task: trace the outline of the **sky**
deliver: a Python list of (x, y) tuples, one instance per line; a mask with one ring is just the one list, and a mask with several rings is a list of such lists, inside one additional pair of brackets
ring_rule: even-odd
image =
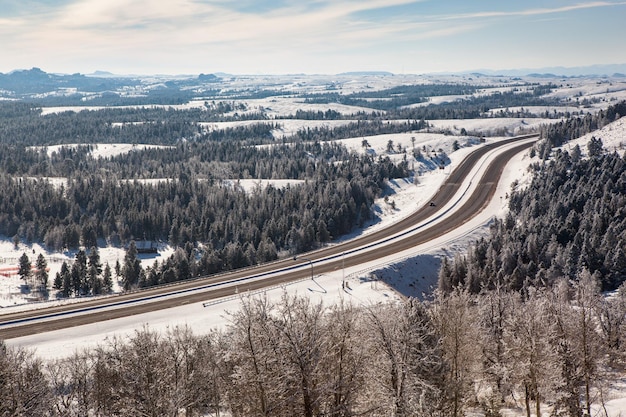
[(383, 71), (412, 74), (490, 69), (495, 70), (553, 67), (572, 67), (599, 64), (626, 64), (626, 49), (623, 45), (626, 1), (544, 0), (505, 1), (501, 0), (112, 0), (0, 0), (0, 72), (37, 67), (49, 72), (70, 73), (89, 73), (99, 70), (122, 74), (194, 74), (223, 72), (237, 74), (332, 74), (354, 71)]

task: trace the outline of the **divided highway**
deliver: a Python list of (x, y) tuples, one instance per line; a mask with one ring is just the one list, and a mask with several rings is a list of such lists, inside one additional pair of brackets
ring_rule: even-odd
[[(356, 266), (397, 253), (439, 237), (461, 226), (485, 208), (495, 193), (497, 184), (506, 164), (514, 155), (531, 146), (536, 135), (526, 135), (488, 144), (480, 147), (465, 158), (457, 168), (453, 170), (434, 197), (435, 206), (425, 206), (403, 219), (386, 228), (343, 243), (305, 254), (299, 260), (288, 259), (222, 274), (113, 296), (91, 299), (79, 303), (53, 306), (39, 309), (12, 313), (0, 311), (0, 339), (9, 339), (174, 307), (186, 304), (201, 302), (290, 282), (310, 276), (309, 259), (317, 274), (328, 273), (342, 268)], [(444, 221), (432, 221), (452, 201), (458, 200), (464, 180), (487, 154), (505, 145), (505, 150), (495, 155), (477, 183), (473, 184), (472, 196), (451, 208)]]

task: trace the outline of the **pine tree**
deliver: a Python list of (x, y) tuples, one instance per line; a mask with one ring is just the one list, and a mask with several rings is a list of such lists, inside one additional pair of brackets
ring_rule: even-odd
[(53, 282), (53, 288), (57, 290), (60, 290), (62, 287), (62, 277), (60, 273), (61, 272), (57, 272), (55, 276), (55, 278)]
[(87, 256), (85, 250), (79, 249), (76, 254), (74, 262), (71, 269), (72, 283), (74, 294), (78, 296), (78, 295), (85, 294), (83, 295), (89, 294), (90, 289), (88, 284), (87, 275)]
[(62, 296), (67, 297), (71, 296), (72, 290), (72, 283), (71, 272), (70, 268), (66, 262), (62, 262), (61, 269), (58, 275), (61, 282), (60, 288)]
[(593, 136), (587, 144), (588, 155), (591, 157), (596, 157), (601, 155), (602, 154), (603, 146), (602, 140)]
[(99, 254), (97, 247), (93, 246), (90, 250), (88, 257), (87, 274), (87, 284), (92, 295), (98, 295), (102, 293), (103, 285), (100, 275), (102, 272), (102, 267)]
[(48, 284), (49, 276), (47, 262), (45, 258), (42, 254), (39, 254), (36, 261), (36, 267), (35, 278), (38, 285), (40, 293), (45, 297), (47, 297), (48, 289)]
[(71, 294), (77, 297), (81, 295), (81, 288), (83, 288), (83, 275), (81, 274), (81, 270), (77, 262), (74, 262), (70, 269), (70, 278)]
[(124, 290), (128, 291), (138, 285), (142, 268), (138, 257), (138, 253), (135, 242), (131, 241), (125, 255), (124, 262), (121, 273)]
[(25, 285), (32, 286), (31, 280), (32, 274), (32, 265), (28, 256), (24, 252), (19, 259), (19, 265), (18, 274), (23, 281), (24, 279)]
[(113, 287), (112, 272), (110, 266), (107, 261), (104, 268), (102, 280), (103, 284), (102, 285), (102, 289), (104, 293), (109, 293), (112, 291)]

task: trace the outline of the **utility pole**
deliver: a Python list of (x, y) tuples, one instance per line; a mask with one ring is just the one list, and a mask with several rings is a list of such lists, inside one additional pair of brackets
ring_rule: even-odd
[(345, 252), (342, 252), (342, 289), (345, 289)]
[[(314, 280), (314, 269), (312, 260), (311, 260), (307, 258), (302, 257), (301, 259), (302, 259), (309, 262), (311, 269), (311, 279)], [(298, 259), (297, 256), (294, 256), (293, 259), (295, 261)]]

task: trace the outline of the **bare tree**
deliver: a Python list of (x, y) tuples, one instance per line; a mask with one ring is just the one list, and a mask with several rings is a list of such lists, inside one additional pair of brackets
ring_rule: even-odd
[(49, 408), (50, 392), (41, 361), (30, 352), (20, 348), (15, 349), (9, 348), (0, 339), (0, 416), (45, 416)]
[(511, 382), (511, 373), (514, 366), (508, 359), (505, 344), (504, 336), (506, 325), (512, 318), (515, 299), (518, 295), (514, 293), (506, 292), (499, 284), (493, 290), (483, 292), (480, 297), (478, 312), (478, 326), (481, 330), (480, 335), (480, 344), (483, 374), (486, 382), (490, 385), (491, 394), (486, 406), (493, 410), (494, 407), (500, 407), (504, 402), (506, 397), (514, 391)]
[(439, 292), (432, 308), (432, 312), (441, 340), (442, 354), (446, 364), (443, 399), (444, 412), (455, 417), (462, 415), (464, 407), (470, 393), (473, 380), (479, 369), (479, 334), (476, 330), (477, 315), (473, 305), (472, 296), (467, 292), (458, 288), (446, 295)]
[(112, 339), (105, 348), (100, 348), (96, 355), (94, 366), (94, 387), (95, 406), (97, 411), (103, 415), (123, 414), (128, 415), (155, 416), (178, 416), (178, 409), (174, 409), (169, 400), (171, 377), (161, 337), (157, 332), (144, 328), (135, 332), (134, 336), (124, 343), (118, 339)]
[(242, 310), (231, 315), (231, 324), (224, 335), (224, 346), (222, 370), (226, 384), (227, 405), (233, 415), (275, 416), (288, 415), (317, 416), (349, 416), (361, 409), (362, 400), (366, 395), (364, 385), (366, 346), (361, 341), (360, 312), (350, 305), (341, 305), (328, 309), (303, 297), (292, 297), (285, 294), (279, 303), (269, 304), (265, 298), (243, 299)]
[(579, 374), (584, 386), (584, 410), (587, 416), (591, 416), (591, 405), (594, 401), (592, 397), (592, 391), (600, 381), (599, 366), (603, 354), (602, 350), (601, 337), (597, 331), (597, 321), (596, 312), (601, 301), (600, 282), (585, 269), (574, 284), (575, 308), (571, 309), (573, 316), (572, 335), (574, 339), (574, 346), (579, 368)]
[(277, 307), (276, 313), (270, 319), (271, 325), (278, 341), (278, 353), (283, 359), (283, 367), (282, 371), (287, 397), (287, 406), (291, 413), (308, 417), (319, 415), (322, 394), (319, 385), (319, 381), (321, 370), (320, 365), (324, 352), (322, 344), (324, 340), (323, 335), (324, 328), (323, 323), (324, 309), (322, 303), (312, 304), (308, 298), (300, 297), (290, 297), (285, 294)]
[(555, 338), (554, 344), (558, 356), (563, 382), (560, 388), (563, 405), (571, 416), (590, 415), (596, 389), (600, 387), (602, 379), (600, 371), (600, 363), (604, 356), (602, 338), (598, 330), (598, 319), (597, 312), (601, 302), (600, 286), (598, 280), (586, 270), (582, 270), (578, 275), (578, 280), (572, 283), (561, 281), (551, 290), (549, 302), (550, 314), (549, 321), (555, 325)]
[(218, 381), (213, 372), (217, 365), (214, 348), (211, 336), (201, 338), (193, 335), (189, 327), (184, 326), (168, 329), (160, 343), (165, 361), (167, 380), (169, 381), (166, 387), (167, 393), (165, 397), (169, 403), (167, 407), (172, 413), (184, 411), (186, 416), (191, 416), (198, 412), (205, 412), (209, 410), (218, 413), (220, 409), (219, 400)]
[(365, 315), (368, 319), (370, 354), (371, 362), (368, 367), (368, 379), (377, 386), (369, 387), (370, 409), (377, 415), (386, 415), (403, 416), (432, 414), (438, 407), (439, 403), (438, 399), (441, 392), (441, 374), (445, 369), (436, 330), (425, 306), (415, 299), (411, 299), (399, 305), (391, 304), (371, 307)]
[(602, 297), (596, 307), (596, 313), (600, 327), (603, 342), (609, 356), (610, 364), (614, 366), (624, 366), (626, 362), (626, 284), (625, 282), (612, 297)]
[(278, 398), (282, 397), (281, 387), (276, 384), (276, 373), (280, 372), (280, 363), (278, 359), (276, 341), (272, 336), (269, 320), (272, 313), (273, 305), (264, 298), (243, 298), (240, 310), (230, 314), (230, 323), (224, 335), (221, 344), (224, 349), (221, 354), (223, 358), (223, 377), (225, 381), (226, 399), (227, 405), (231, 413), (235, 416), (263, 416), (278, 415), (274, 412), (278, 406)]
[(560, 372), (557, 359), (557, 354), (554, 347), (555, 325), (550, 319), (546, 296), (542, 292), (530, 287), (527, 299), (516, 298), (515, 303), (512, 307), (514, 313), (507, 322), (504, 334), (506, 353), (510, 361), (514, 364), (512, 376), (513, 380), (524, 394), (524, 401), (527, 417), (531, 416), (531, 401), (535, 402), (535, 413), (536, 417), (541, 417), (541, 403), (544, 398), (551, 398), (554, 392), (561, 383)]
[(362, 340), (362, 329), (359, 325), (362, 316), (360, 310), (349, 304), (342, 302), (336, 306), (331, 307), (324, 318), (324, 329), (321, 344), (325, 349), (319, 364), (320, 374), (319, 383), (322, 394), (320, 409), (322, 415), (341, 417), (353, 415), (359, 411), (360, 400), (368, 394), (364, 388), (365, 382), (365, 367), (368, 361), (366, 344)]
[(54, 401), (52, 402), (53, 410), (58, 416), (83, 416), (88, 415), (93, 405), (93, 379), (91, 355), (87, 352), (83, 353), (76, 352), (68, 358), (55, 360), (47, 364), (46, 368), (47, 374), (49, 379)]

